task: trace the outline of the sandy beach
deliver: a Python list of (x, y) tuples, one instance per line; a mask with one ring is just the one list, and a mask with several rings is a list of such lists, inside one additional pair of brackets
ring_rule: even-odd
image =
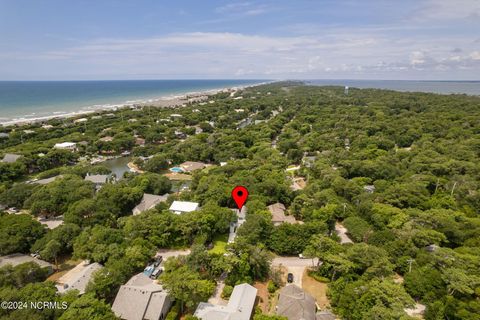
[(34, 117), (22, 116), (15, 118), (0, 118), (0, 125), (4, 127), (18, 125), (46, 122), (52, 119), (63, 119), (76, 117), (104, 111), (116, 111), (123, 108), (140, 107), (144, 106), (161, 107), (175, 107), (185, 105), (189, 103), (196, 102), (206, 101), (213, 95), (222, 92), (228, 92), (233, 93), (236, 91), (243, 89), (273, 82), (273, 81), (249, 85), (237, 86), (199, 91), (189, 92), (179, 95), (169, 95), (163, 96), (153, 99), (142, 99), (126, 101), (125, 103), (117, 104), (113, 104), (95, 105), (82, 108), (78, 111), (70, 112), (54, 112), (50, 115)]

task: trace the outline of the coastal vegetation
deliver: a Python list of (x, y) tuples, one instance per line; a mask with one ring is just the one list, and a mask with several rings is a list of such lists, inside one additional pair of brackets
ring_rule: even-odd
[[(96, 273), (83, 296), (72, 293), (57, 297), (53, 283), (33, 265), (0, 268), (0, 301), (39, 300), (69, 302), (68, 310), (0, 310), (0, 317), (7, 319), (79, 319), (89, 314), (104, 319), (114, 318), (110, 306), (120, 286), (146, 266), (159, 249), (190, 248), (190, 255), (169, 259), (159, 279), (177, 301), (175, 313), (192, 314), (197, 304), (211, 296), (220, 277), (230, 289), (238, 283), (272, 280), (271, 262), (275, 255), (298, 256), (320, 259), (310, 270), (313, 277), (328, 282), (332, 310), (342, 319), (412, 319), (405, 311), (418, 303), (426, 306), (424, 319), (478, 319), (480, 306), (480, 98), (466, 95), (443, 95), (350, 88), (347, 96), (341, 87), (315, 87), (296, 82), (280, 82), (209, 96), (209, 102), (192, 102), (183, 107), (167, 108), (139, 107), (122, 109), (110, 115), (99, 113), (80, 124), (71, 119), (49, 119), (50, 128), (37, 123), (0, 128), (10, 137), (0, 140), (0, 157), (7, 153), (21, 156), (16, 162), (0, 163), (0, 203), (8, 208), (15, 207), (21, 214), (2, 213), (0, 217), (0, 254), (34, 253), (51, 262), (71, 256), (100, 263), (106, 267)], [(100, 155), (118, 156), (129, 151), (134, 163), (145, 173), (128, 173), (98, 190), (94, 183), (83, 179), (89, 174), (111, 172), (100, 164), (91, 164), (90, 160)], [(246, 221), (239, 229), (234, 242), (224, 245), (230, 224), (236, 220), (231, 191), (238, 184), (249, 189)], [(210, 166), (191, 173), (191, 184), (177, 190), (166, 176), (168, 169), (185, 161), (202, 161)], [(141, 200), (144, 193), (159, 195), (169, 193), (166, 202), (138, 215), (132, 215), (132, 210)], [(268, 205), (282, 203), (298, 223), (274, 225)], [(175, 200), (194, 201), (200, 203), (201, 210), (180, 214), (171, 213), (167, 207)], [(342, 223), (353, 243), (341, 244), (335, 229), (335, 223)], [(64, 224), (54, 229), (47, 229), (40, 221), (62, 216)], [(53, 149), (54, 145), (66, 141), (76, 142), (76, 151)], [(254, 319), (282, 319), (273, 315), (256, 314)], [(47, 184), (36, 184), (35, 179), (57, 178)], [(33, 130), (33, 134), (23, 135), (24, 130)], [(304, 181), (302, 187), (295, 187), (297, 181)]]

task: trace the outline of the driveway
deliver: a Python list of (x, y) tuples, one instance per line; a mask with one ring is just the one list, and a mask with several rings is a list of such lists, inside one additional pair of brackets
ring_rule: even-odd
[(335, 230), (337, 234), (340, 238), (340, 243), (343, 244), (353, 243), (353, 241), (349, 238), (347, 234), (348, 230), (341, 224), (338, 222), (336, 222), (335, 226)]
[(306, 268), (310, 266), (316, 266), (318, 260), (317, 258), (313, 259), (302, 259), (298, 257), (275, 257), (272, 262), (272, 266), (280, 267), (284, 267), (288, 273), (293, 273), (293, 283), (300, 287), (302, 287), (303, 274)]
[(190, 249), (180, 250), (173, 250), (165, 249), (161, 249), (156, 253), (155, 257), (162, 256), (164, 261), (171, 257), (175, 257), (183, 255), (187, 255), (190, 254)]

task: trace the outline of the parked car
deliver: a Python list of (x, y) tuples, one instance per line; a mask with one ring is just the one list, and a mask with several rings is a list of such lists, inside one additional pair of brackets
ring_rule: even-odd
[(292, 283), (293, 281), (293, 275), (292, 273), (288, 273), (287, 277), (287, 281), (288, 283)]
[(161, 263), (163, 261), (163, 257), (161, 256), (160, 256), (156, 258), (154, 264), (155, 267), (158, 267)]

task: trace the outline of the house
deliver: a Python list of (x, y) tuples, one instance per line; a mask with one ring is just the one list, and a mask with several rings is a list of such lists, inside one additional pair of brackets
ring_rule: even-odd
[(107, 136), (100, 138), (99, 141), (105, 142), (109, 142), (113, 141), (113, 137), (109, 136)]
[(180, 168), (185, 172), (190, 173), (194, 171), (203, 169), (207, 166), (204, 164), (205, 163), (199, 162), (188, 161), (181, 164), (180, 163)]
[(373, 185), (365, 185), (363, 188), (366, 192), (371, 194), (372, 193), (375, 191), (375, 186)]
[(92, 278), (95, 272), (103, 268), (103, 266), (98, 263), (90, 263), (87, 261), (83, 261), (58, 279), (56, 287), (59, 293), (64, 293), (70, 290), (78, 290), (80, 294), (84, 294), (87, 286), (89, 282)]
[(41, 126), (43, 127), (42, 128), (46, 130), (52, 129), (54, 126), (49, 124), (45, 124)]
[(286, 317), (290, 320), (316, 320), (316, 306), (315, 299), (309, 294), (299, 287), (293, 284), (290, 284), (280, 290), (279, 297), (276, 308), (276, 314), (282, 316)]
[(155, 281), (151, 279), (143, 273), (139, 273), (131, 278), (126, 284), (121, 286), (119, 291), (112, 306), (112, 310), (115, 314), (118, 317), (125, 320), (154, 320), (165, 319), (172, 302), (164, 288)]
[(56, 149), (67, 150), (76, 151), (76, 143), (72, 142), (64, 142), (62, 143), (58, 143), (54, 145), (55, 150)]
[(21, 156), (22, 155), (11, 154), (7, 154), (9, 153), (5, 154), (2, 160), (3, 163), (13, 163), (17, 161)]
[(195, 211), (199, 209), (199, 204), (195, 202), (181, 201), (173, 201), (173, 202), (170, 207), (169, 210), (175, 213), (176, 214), (180, 214), (186, 212), (190, 212)]
[(144, 193), (143, 197), (141, 201), (133, 210), (133, 215), (137, 215), (141, 213), (142, 212), (149, 210), (153, 208), (160, 203), (163, 202), (167, 201), (168, 195), (169, 194), (161, 195), (157, 195)]
[(128, 123), (133, 123), (137, 122), (137, 119), (133, 118), (129, 119), (128, 118)]
[(84, 123), (88, 121), (88, 119), (86, 118), (80, 118), (75, 120), (74, 119), (74, 123)]
[(302, 163), (305, 167), (310, 168), (312, 167), (316, 160), (316, 156), (304, 156), (302, 159)]
[(177, 130), (175, 130), (174, 133), (176, 137), (176, 138), (180, 139), (184, 139), (188, 136), (186, 134), (181, 131)]
[(3, 267), (7, 265), (11, 265), (14, 267), (21, 264), (29, 262), (33, 262), (43, 268), (47, 268), (48, 269), (48, 273), (49, 275), (53, 273), (53, 265), (48, 262), (32, 257), (32, 256), (19, 253), (14, 253), (16, 254), (12, 254), (0, 257), (0, 267)]
[(135, 137), (135, 145), (141, 146), (145, 146), (145, 139), (140, 137)]
[(87, 174), (84, 179), (85, 181), (89, 181), (95, 184), (96, 189), (99, 190), (102, 186), (108, 182), (109, 176), (110, 175), (102, 175), (94, 174), (96, 175), (91, 175), (87, 173)]
[(289, 215), (285, 215), (286, 208), (285, 207), (282, 203), (275, 203), (267, 207), (270, 212), (272, 215), (272, 222), (275, 227), (284, 223), (288, 223), (293, 224), (300, 223), (300, 221), (296, 221), (295, 217)]
[(9, 134), (7, 133), (1, 132), (0, 135), (0, 139), (4, 139), (9, 138)]
[(210, 303), (200, 302), (194, 314), (194, 316), (200, 319), (205, 320), (250, 320), (256, 298), (257, 290), (256, 288), (246, 283), (235, 286), (231, 295), (228, 303), (226, 306), (222, 305), (215, 305)]
[(325, 310), (326, 311), (321, 311), (317, 312), (316, 316), (316, 320), (335, 320), (337, 319), (336, 315), (329, 311)]
[(237, 217), (237, 221), (233, 222), (230, 223), (230, 228), (229, 232), (228, 243), (233, 243), (236, 237), (236, 234), (238, 229), (246, 220), (247, 207), (243, 206), (241, 210), (235, 209), (231, 209), (236, 213)]
[(26, 134), (32, 134), (36, 132), (33, 130), (27, 129), (22, 131)]

